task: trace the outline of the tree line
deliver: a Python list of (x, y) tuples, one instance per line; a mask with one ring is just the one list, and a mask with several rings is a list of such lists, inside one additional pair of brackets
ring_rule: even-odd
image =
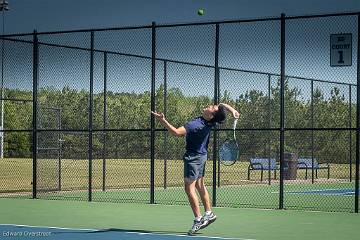
[[(337, 130), (311, 131), (310, 128), (347, 128), (355, 126), (355, 116), (356, 108), (355, 104), (350, 104), (338, 88), (334, 87), (331, 91), (330, 97), (325, 97), (322, 89), (315, 89), (312, 99), (303, 99), (304, 88), (290, 87), (288, 78), (285, 84), (285, 122), (286, 128), (291, 128), (285, 132), (285, 151), (294, 152), (303, 157), (308, 157), (312, 154), (321, 161), (337, 163), (348, 163), (351, 146), (354, 160), (355, 133), (348, 130)], [(106, 96), (106, 114), (104, 118), (104, 93), (93, 94), (93, 154), (94, 158), (130, 159), (134, 158), (149, 159), (150, 149), (151, 95), (150, 91), (141, 93), (115, 92), (107, 91)], [(72, 89), (68, 86), (62, 89), (48, 88), (39, 89), (38, 98), (37, 126), (39, 130), (38, 135), (38, 157), (49, 158), (57, 158), (60, 149), (63, 158), (74, 159), (86, 159), (88, 154), (89, 104), (90, 95), (88, 91)], [(251, 90), (233, 97), (234, 93), (226, 91), (221, 93), (220, 102), (228, 103), (240, 111), (241, 116), (237, 126), (237, 138), (241, 146), (242, 160), (255, 156), (264, 157), (269, 155), (275, 157), (279, 156), (280, 94), (279, 81), (276, 86), (271, 87), (269, 94), (258, 90)], [(155, 105), (157, 111), (166, 112), (167, 119), (176, 126), (181, 126), (191, 119), (201, 114), (203, 108), (213, 103), (213, 98), (209, 96), (187, 96), (178, 88), (167, 89), (165, 97), (164, 85), (160, 85), (156, 91)], [(31, 101), (19, 101), (5, 100), (4, 129), (9, 130), (32, 130), (33, 110)], [(165, 132), (160, 124), (156, 121), (155, 144), (155, 158), (180, 159), (184, 151), (185, 144), (184, 139), (170, 136)], [(4, 139), (4, 157), (30, 158), (32, 154), (32, 131), (6, 131)], [(32, 99), (32, 92), (15, 89), (5, 89), (5, 99)], [(231, 120), (227, 120), (225, 124), (218, 127), (225, 130), (219, 132), (219, 144), (226, 138), (231, 137)], [(104, 127), (115, 131), (101, 131)], [(65, 131), (45, 131), (50, 130), (67, 130)], [(350, 138), (353, 143), (350, 147)]]

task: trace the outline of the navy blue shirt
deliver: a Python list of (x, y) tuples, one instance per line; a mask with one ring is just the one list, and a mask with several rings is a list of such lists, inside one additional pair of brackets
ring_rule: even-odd
[(186, 152), (188, 153), (199, 154), (207, 154), (207, 150), (208, 146), (210, 133), (211, 129), (217, 123), (211, 123), (207, 121), (202, 117), (197, 117), (185, 124), (186, 134)]

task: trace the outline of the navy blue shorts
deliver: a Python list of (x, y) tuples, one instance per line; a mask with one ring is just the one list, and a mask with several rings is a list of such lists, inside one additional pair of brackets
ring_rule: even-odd
[(183, 157), (184, 167), (184, 178), (190, 179), (194, 179), (195, 180), (205, 176), (205, 166), (207, 158), (207, 154), (193, 154), (185, 153)]

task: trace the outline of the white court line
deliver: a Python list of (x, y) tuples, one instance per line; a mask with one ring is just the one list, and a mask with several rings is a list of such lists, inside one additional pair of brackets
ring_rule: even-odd
[(94, 229), (82, 229), (66, 228), (58, 227), (42, 226), (37, 226), (27, 225), (11, 224), (0, 224), (0, 226), (12, 226), (21, 227), (38, 228), (45, 228), (54, 229), (67, 230), (71, 230), (88, 231), (93, 231), (95, 232), (100, 230)]
[[(153, 233), (148, 233), (130, 232), (132, 231), (126, 232), (124, 230), (124, 233), (132, 234), (145, 235), (150, 235), (167, 236), (186, 237), (192, 238), (190, 237), (207, 238), (214, 239), (233, 240), (255, 240), (257, 239), (241, 238), (228, 238), (224, 237), (204, 236), (192, 236), (175, 234), (171, 234)], [(20, 227), (39, 228), (59, 229), (62, 230), (71, 230), (86, 231), (99, 232), (107, 229), (90, 229), (70, 228), (55, 227), (45, 226), (35, 226), (29, 225), (9, 224), (0, 224), (0, 226), (15, 226)]]

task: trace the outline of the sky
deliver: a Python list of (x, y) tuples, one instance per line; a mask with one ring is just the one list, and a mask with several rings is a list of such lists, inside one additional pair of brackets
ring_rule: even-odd
[[(35, 29), (39, 32), (132, 26), (148, 26), (154, 21), (159, 24), (202, 22), (271, 17), (278, 17), (282, 12), (289, 16), (350, 12), (360, 12), (360, 0), (354, 0), (220, 0), (60, 0), (8, 0), (10, 8), (5, 14), (5, 34), (31, 32)], [(356, 17), (350, 17), (309, 20), (287, 21), (286, 48), (286, 74), (296, 76), (350, 83), (356, 83), (356, 63), (350, 67), (334, 68), (329, 67), (329, 34), (342, 32), (353, 33), (354, 46), (357, 40), (356, 31)], [(279, 22), (263, 22), (248, 24), (228, 24), (220, 26), (219, 66), (224, 67), (279, 74), (280, 56), (280, 27)], [(197, 26), (180, 28), (161, 28), (157, 30), (157, 58), (161, 58), (210, 65), (214, 65), (214, 26)], [(40, 87), (55, 87), (60, 89), (66, 85), (76, 88), (89, 88), (89, 52), (50, 48), (43, 45), (40, 49)], [(110, 91), (143, 92), (150, 88), (151, 61), (111, 55), (108, 62), (108, 83)], [(151, 31), (145, 30), (97, 33), (95, 37), (95, 48), (151, 57)], [(177, 87), (192, 95), (213, 95), (212, 85), (206, 85), (214, 79), (214, 69), (169, 63), (167, 70), (169, 87)], [(5, 86), (31, 89), (32, 83), (31, 47), (24, 44), (7, 45), (5, 51)], [(222, 90), (230, 90), (236, 98), (239, 94), (252, 89), (267, 92), (268, 75), (242, 73), (223, 70), (220, 73)], [(81, 34), (40, 36), (40, 41), (89, 48), (89, 34)], [(102, 81), (102, 56), (95, 55), (95, 91), (101, 91)], [(163, 62), (158, 62), (156, 74), (159, 84), (163, 81)], [(293, 85), (308, 90), (302, 94), (308, 96), (309, 84), (299, 81), (293, 81)], [(202, 17), (197, 14), (198, 8), (203, 8), (205, 13)], [(356, 49), (354, 48), (352, 59), (356, 59)], [(342, 92), (347, 93), (346, 87)], [(324, 91), (331, 92), (323, 87)]]
[[(239, 19), (269, 17), (278, 16), (282, 13), (291, 16), (298, 15), (321, 14), (340, 12), (353, 12), (360, 11), (360, 0), (7, 0), (11, 9), (5, 13), (5, 33), (17, 33), (32, 32), (35, 28), (38, 32), (45, 31), (54, 31), (74, 29), (105, 28), (112, 27), (135, 26), (149, 25), (154, 21), (159, 24), (170, 23), (181, 23), (211, 21), (217, 21)], [(202, 7), (206, 13), (202, 16), (197, 16), (197, 10)]]

